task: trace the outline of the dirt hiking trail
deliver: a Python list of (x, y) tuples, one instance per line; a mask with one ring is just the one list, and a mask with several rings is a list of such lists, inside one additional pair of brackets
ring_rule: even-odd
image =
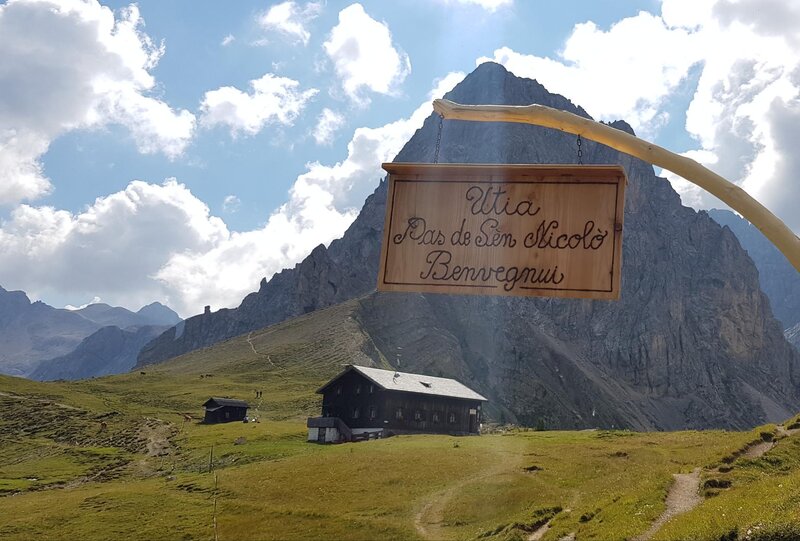
[[(689, 511), (701, 503), (704, 499), (700, 494), (700, 467), (687, 474), (673, 474), (674, 482), (670, 488), (666, 500), (666, 509), (645, 533), (637, 537), (632, 541), (648, 541), (667, 521), (676, 516)], [(764, 441), (748, 444), (737, 456), (751, 459), (759, 458), (779, 444), (777, 440)], [(781, 425), (776, 426), (776, 432), (779, 437), (788, 437), (800, 432), (800, 429), (787, 429)], [(720, 473), (716, 468), (708, 471)]]
[(700, 483), (700, 468), (695, 468), (691, 473), (679, 474), (673, 474), (674, 481), (668, 492), (666, 499), (666, 508), (664, 511), (645, 533), (638, 537), (634, 538), (634, 541), (647, 541), (668, 521), (672, 518), (678, 515), (689, 511), (702, 502), (702, 498), (699, 493)]

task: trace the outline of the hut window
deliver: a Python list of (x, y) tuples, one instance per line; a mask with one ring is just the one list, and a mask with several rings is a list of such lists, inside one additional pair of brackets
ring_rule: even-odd
[(434, 412), (432, 416), (432, 422), (437, 423), (439, 422), (439, 416), (438, 412)]
[(456, 421), (456, 414), (453, 412), (452, 411), (449, 415), (449, 422), (451, 423), (455, 423)]
[(371, 384), (369, 387), (369, 393), (372, 394), (374, 393), (374, 385)]
[(369, 417), (371, 421), (377, 417), (377, 410), (375, 406), (369, 406)]
[(423, 421), (423, 414), (421, 411), (417, 410), (416, 409), (414, 417), (415, 421)]
[(356, 387), (356, 394), (360, 394), (361, 390), (361, 386), (359, 383)]
[(352, 418), (354, 419), (358, 419), (360, 415), (360, 408), (357, 407), (353, 409)]
[(395, 414), (395, 418), (399, 420), (402, 420), (403, 418), (403, 411), (402, 407), (398, 407), (396, 410)]
[(336, 394), (339, 395), (343, 394), (342, 393), (342, 387), (340, 386), (338, 386), (336, 390)]

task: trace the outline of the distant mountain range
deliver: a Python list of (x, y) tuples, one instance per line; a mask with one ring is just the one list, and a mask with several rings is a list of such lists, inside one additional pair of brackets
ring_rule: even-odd
[(142, 308), (135, 313), (121, 307), (113, 307), (103, 303), (92, 304), (80, 309), (72, 311), (77, 314), (102, 326), (114, 326), (123, 328), (146, 325), (164, 325), (171, 326), (176, 324), (182, 320), (173, 310), (157, 302), (155, 302)]
[(708, 213), (718, 223), (731, 229), (754, 262), (759, 273), (759, 282), (762, 289), (769, 299), (775, 317), (781, 321), (784, 329), (788, 329), (800, 323), (800, 274), (777, 249), (757, 228), (738, 215), (728, 210), (712, 209)]
[[(132, 344), (141, 342), (139, 347), (166, 328), (181, 321), (180, 317), (169, 308), (159, 303), (153, 303), (135, 312), (105, 304), (94, 304), (78, 310), (57, 309), (40, 301), (32, 302), (23, 291), (8, 291), (0, 286), (0, 373), (43, 379), (86, 377), (129, 370), (134, 365), (138, 350)], [(82, 357), (82, 353), (95, 352), (105, 347), (103, 358), (108, 360), (107, 365)]]
[[(352, 314), (368, 337), (364, 351), (372, 360), (408, 371), (455, 377), (487, 396), (495, 414), (504, 420), (555, 427), (619, 426), (646, 429), (662, 429), (753, 426), (769, 420), (781, 420), (800, 409), (800, 354), (788, 344), (758, 282), (758, 271), (730, 229), (721, 227), (706, 214), (683, 206), (668, 181), (655, 176), (652, 166), (590, 141), (583, 144), (583, 163), (622, 164), (628, 173), (623, 252), (622, 296), (619, 302), (560, 299), (532, 299), (416, 294), (378, 294), (375, 289), (387, 189), (382, 181), (342, 239), (317, 248), (295, 268), (279, 272), (244, 299), (239, 307), (195, 316), (170, 329), (142, 349), (137, 365), (159, 362), (303, 314), (359, 297), (358, 309)], [(444, 121), (439, 159), (442, 163), (575, 163), (575, 137), (552, 130), (521, 124)], [(518, 78), (496, 63), (480, 66), (444, 97), (460, 103), (524, 105), (538, 103), (588, 117), (587, 113), (562, 96), (552, 94), (536, 81)], [(432, 162), (439, 119), (432, 114), (396, 157), (397, 162)], [(611, 126), (632, 133), (623, 121)]]
[(71, 352), (65, 355), (42, 361), (28, 377), (37, 380), (50, 380), (63, 379), (72, 380), (127, 372), (134, 366), (139, 352), (144, 345), (166, 330), (168, 326), (160, 325), (131, 326), (125, 329), (115, 326), (105, 326), (88, 336)]

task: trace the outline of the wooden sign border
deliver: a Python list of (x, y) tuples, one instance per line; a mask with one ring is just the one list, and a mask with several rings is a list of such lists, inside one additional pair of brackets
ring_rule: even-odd
[[(585, 182), (595, 184), (600, 181), (616, 185), (615, 218), (610, 290), (590, 290), (542, 288), (521, 290), (517, 288), (507, 292), (502, 288), (492, 290), (491, 295), (508, 296), (523, 296), (619, 300), (621, 284), (622, 237), (624, 218), (624, 199), (627, 177), (623, 168), (618, 165), (573, 165), (567, 164), (543, 165), (521, 164), (452, 164), (400, 163), (390, 162), (381, 165), (389, 174), (386, 207), (377, 289), (381, 291), (486, 295), (480, 286), (460, 286), (457, 292), (452, 284), (414, 284), (385, 282), (385, 270), (387, 263), (389, 238), (396, 185), (397, 181), (412, 181), (461, 182), (472, 179), (483, 182), (568, 183), (573, 184)], [(616, 181), (608, 181), (616, 177)]]

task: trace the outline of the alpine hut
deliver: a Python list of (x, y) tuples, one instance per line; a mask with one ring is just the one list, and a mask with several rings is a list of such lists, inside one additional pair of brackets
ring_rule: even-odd
[(317, 393), (323, 396), (321, 416), (307, 419), (308, 441), (327, 443), (386, 436), (394, 434), (425, 433), (463, 435), (480, 434), (482, 404), (488, 399), (453, 379), (352, 365), (346, 369), (319, 389)]
[(246, 417), (248, 406), (247, 402), (241, 400), (225, 398), (212, 397), (203, 404), (205, 409), (204, 422), (208, 424), (238, 421), (243, 421)]

